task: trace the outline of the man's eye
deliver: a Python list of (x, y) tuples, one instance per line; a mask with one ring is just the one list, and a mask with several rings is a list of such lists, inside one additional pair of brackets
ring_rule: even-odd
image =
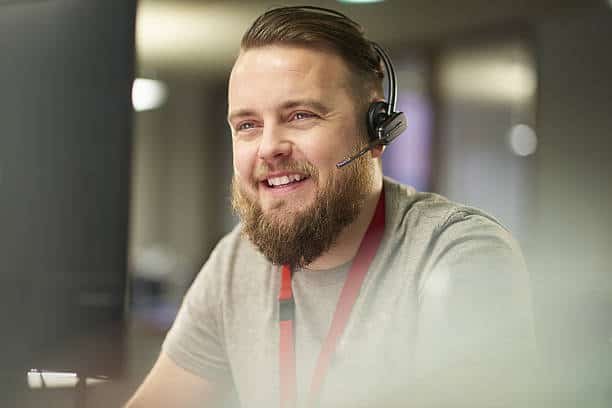
[(252, 122), (241, 122), (237, 127), (237, 129), (238, 131), (249, 130), (255, 127), (254, 123)]
[(306, 112), (298, 112), (294, 114), (292, 118), (294, 120), (301, 120), (316, 117), (314, 114)]

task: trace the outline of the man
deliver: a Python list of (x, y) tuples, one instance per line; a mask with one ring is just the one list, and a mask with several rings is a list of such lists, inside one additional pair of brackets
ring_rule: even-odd
[(340, 169), (335, 164), (364, 147), (369, 141), (366, 117), (370, 104), (383, 100), (381, 60), (372, 44), (365, 39), (358, 24), (337, 13), (305, 7), (274, 8), (257, 19), (244, 36), (229, 82), (228, 119), (233, 139), (234, 178), (232, 188), (233, 205), (241, 219), (240, 225), (220, 242), (191, 287), (154, 367), (128, 406), (213, 406), (233, 390), (243, 407), (300, 406), (475, 406), (498, 406), (520, 400), (530, 370), (523, 364), (532, 357), (533, 339), (527, 276), (519, 248), (506, 230), (491, 217), (475, 209), (454, 204), (437, 195), (417, 192), (383, 177), (380, 146)]

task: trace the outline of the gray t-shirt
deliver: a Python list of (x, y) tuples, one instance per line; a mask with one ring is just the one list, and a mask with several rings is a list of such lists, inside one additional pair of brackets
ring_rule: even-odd
[[(533, 374), (535, 348), (529, 279), (520, 250), (511, 235), (494, 219), (481, 211), (452, 203), (438, 195), (419, 192), (385, 178), (385, 231), (378, 251), (369, 269), (343, 335), (340, 339), (320, 397), (320, 406), (443, 406), (451, 403), (455, 406), (505, 406), (521, 400)], [(280, 279), (279, 267), (271, 264), (241, 233), (238, 226), (218, 244), (186, 295), (176, 320), (163, 345), (163, 350), (176, 364), (210, 381), (231, 384), (243, 407), (276, 407), (279, 402), (279, 343), (278, 298)], [(295, 334), (298, 397), (303, 407), (318, 355), (351, 263), (326, 271), (296, 270), (293, 277), (294, 296), (296, 305)]]

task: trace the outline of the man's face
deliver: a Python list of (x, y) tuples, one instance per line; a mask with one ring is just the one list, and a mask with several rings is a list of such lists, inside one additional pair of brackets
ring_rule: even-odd
[[(233, 135), (234, 182), (234, 203), (250, 236), (261, 232), (263, 222), (267, 231), (259, 240), (274, 240), (284, 234), (283, 240), (314, 240), (311, 236), (330, 235), (323, 246), (329, 247), (341, 229), (356, 218), (365, 194), (371, 187), (371, 158), (364, 158), (342, 169), (337, 169), (335, 164), (364, 144), (364, 120), (351, 90), (350, 73), (341, 58), (331, 53), (298, 47), (278, 46), (267, 46), (243, 52), (236, 62), (230, 78), (228, 119)], [(272, 261), (287, 262), (286, 255), (269, 255), (263, 247), (268, 242), (256, 243)], [(320, 229), (304, 235), (304, 230), (316, 224), (329, 224), (330, 218), (333, 225), (324, 225)], [(300, 252), (300, 247), (280, 251), (287, 253)], [(280, 241), (272, 246), (285, 245)], [(298, 246), (306, 243), (297, 241)]]

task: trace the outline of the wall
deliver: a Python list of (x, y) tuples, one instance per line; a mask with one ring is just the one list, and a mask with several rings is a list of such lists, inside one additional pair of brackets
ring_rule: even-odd
[[(220, 79), (196, 79), (162, 75), (161, 79), (168, 85), (168, 100), (160, 109), (135, 113), (135, 143), (134, 174), (132, 180), (133, 191), (130, 252), (132, 273), (139, 276), (146, 276), (168, 283), (165, 288), (170, 291), (170, 302), (179, 303), (184, 290), (198, 271), (221, 236), (230, 230), (234, 223), (230, 210), (229, 187), (231, 176), (231, 136), (225, 121), (226, 111), (225, 82)], [(152, 265), (147, 259), (158, 259), (166, 258), (166, 266)]]
[(539, 74), (538, 132), (540, 143), (537, 158), (537, 192), (534, 223), (526, 251), (534, 272), (540, 335), (555, 389), (560, 400), (568, 400), (567, 405), (602, 406), (612, 400), (612, 264), (612, 218), (609, 211), (612, 206), (612, 159), (612, 54), (609, 47), (612, 34), (612, 12), (604, 10), (550, 19), (539, 24), (536, 31)]

